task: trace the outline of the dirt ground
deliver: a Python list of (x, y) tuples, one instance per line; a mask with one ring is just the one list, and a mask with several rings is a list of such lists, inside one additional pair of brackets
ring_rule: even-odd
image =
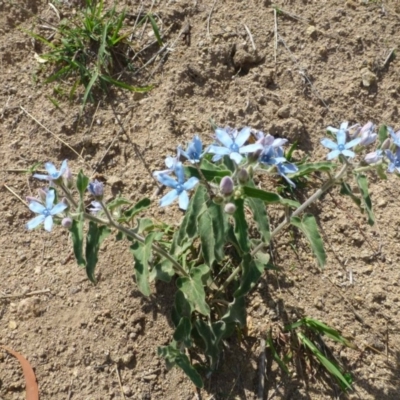
[[(87, 107), (82, 119), (78, 119), (80, 102), (59, 97), (60, 109), (52, 104), (53, 84), (43, 84), (44, 73), (33, 56), (37, 45), (21, 28), (43, 33), (39, 25), (59, 23), (53, 8), (44, 0), (0, 0), (0, 137), (1, 181), (22, 198), (34, 194), (41, 183), (22, 171), (39, 162), (50, 161), (58, 165), (67, 157), (74, 174), (83, 168), (105, 182), (108, 199), (119, 193), (136, 201), (148, 195), (157, 203), (156, 186), (149, 171), (162, 169), (165, 156), (174, 154), (177, 144), (184, 144), (197, 132), (206, 143), (212, 143), (211, 119), (221, 126), (252, 127), (299, 143), (298, 157), (307, 153), (312, 160), (323, 160), (327, 151), (319, 144), (327, 125), (337, 126), (343, 121), (385, 123), (399, 130), (400, 57), (389, 56), (400, 44), (400, 5), (399, 1), (311, 0), (275, 1), (282, 12), (275, 17), (270, 0), (210, 0), (154, 1), (153, 9), (160, 17), (168, 49), (138, 75), (141, 84), (154, 84), (154, 89), (144, 96), (118, 90), (110, 98)], [(349, 399), (400, 399), (400, 328), (399, 311), (400, 291), (399, 200), (398, 178), (392, 175), (385, 182), (372, 175), (369, 182), (377, 223), (369, 228), (356, 206), (334, 189), (311, 209), (320, 224), (328, 254), (328, 266), (320, 272), (304, 239), (296, 239), (294, 252), (292, 236), (287, 232), (275, 242), (274, 261), (280, 270), (267, 272), (248, 300), (248, 336), (226, 348), (219, 370), (205, 380), (205, 389), (198, 392), (179, 369), (166, 370), (164, 361), (157, 356), (157, 347), (169, 343), (173, 329), (169, 314), (173, 300), (174, 284), (157, 284), (149, 298), (144, 298), (134, 286), (132, 260), (126, 245), (108, 238), (103, 246), (98, 266), (99, 284), (93, 287), (71, 256), (71, 244), (67, 231), (57, 227), (50, 235), (42, 229), (27, 233), (24, 225), (33, 215), (3, 184), (0, 193), (0, 343), (22, 353), (34, 367), (42, 400), (159, 399), (257, 399), (260, 340), (286, 316), (307, 315), (321, 320), (352, 337), (362, 351), (333, 347), (335, 353), (354, 374), (354, 390)], [(346, 398), (329, 378), (324, 380), (317, 368), (303, 370), (289, 378), (278, 369), (267, 352), (267, 377), (264, 399), (323, 399)], [(16, 361), (5, 352), (0, 352), (0, 400), (25, 399), (23, 376)], [(152, 208), (152, 217), (177, 225), (182, 214), (175, 205), (165, 209)], [(152, 2), (118, 1), (118, 9), (126, 6), (133, 19), (140, 7), (148, 12)], [(73, 14), (78, 4), (65, 0), (53, 4), (66, 17)], [(147, 26), (139, 42), (153, 41)], [(278, 223), (283, 214), (275, 213), (271, 222)]]

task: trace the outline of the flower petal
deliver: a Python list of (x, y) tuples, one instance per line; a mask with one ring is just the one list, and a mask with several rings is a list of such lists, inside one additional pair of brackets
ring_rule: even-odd
[(339, 131), (339, 129), (329, 126), (325, 129), (328, 131), (335, 134)]
[(160, 183), (168, 187), (175, 188), (176, 188), (177, 184), (178, 184), (176, 180), (172, 178), (168, 175), (160, 173), (156, 177)]
[(50, 215), (46, 217), (44, 221), (44, 229), (49, 232), (51, 232), (51, 231), (53, 224), (53, 219), (51, 215)]
[(187, 193), (188, 192), (184, 191), (179, 195), (179, 208), (183, 210), (186, 210), (188, 206), (189, 202), (189, 198)]
[(185, 181), (185, 177), (184, 170), (183, 166), (181, 162), (178, 162), (175, 167), (174, 170), (176, 176), (179, 184), (183, 184)]
[(355, 157), (355, 153), (353, 151), (345, 149), (345, 150), (342, 151), (342, 153), (344, 156), (351, 157)]
[(243, 154), (246, 153), (253, 153), (259, 150), (262, 150), (263, 148), (264, 147), (260, 144), (256, 143), (248, 145), (242, 147), (239, 149), (239, 153)]
[(287, 139), (283, 139), (279, 138), (280, 139), (275, 139), (272, 144), (273, 147), (280, 147), (286, 144), (288, 141)]
[(202, 142), (198, 135), (195, 135), (193, 141), (194, 148), (197, 153), (200, 154), (201, 154), (202, 150)]
[(338, 146), (337, 143), (336, 143), (331, 140), (327, 138), (325, 138), (321, 140), (321, 144), (325, 147), (326, 147), (332, 150), (336, 150)]
[(51, 177), (49, 175), (39, 174), (34, 174), (33, 177), (38, 179), (45, 180), (51, 180)]
[(389, 167), (388, 165), (388, 169), (387, 171), (391, 173), (393, 173), (395, 168), (395, 164), (394, 163), (390, 163)]
[(64, 174), (67, 170), (68, 166), (67, 165), (67, 160), (64, 160), (61, 165), (59, 172), (59, 176), (65, 175)]
[(68, 206), (65, 204), (61, 202), (60, 202), (51, 209), (50, 212), (51, 215), (55, 215), (60, 213), (64, 211)]
[(159, 204), (162, 207), (170, 205), (178, 196), (178, 194), (177, 190), (174, 189), (168, 193), (161, 199)]
[(46, 209), (43, 205), (36, 201), (31, 201), (28, 206), (30, 210), (36, 213), (40, 214)]
[(225, 147), (218, 146), (214, 145), (211, 145), (209, 148), (209, 153), (214, 154), (221, 155), (221, 156), (230, 154), (231, 150)]
[(35, 228), (39, 225), (45, 220), (45, 216), (43, 215), (39, 215), (31, 220), (26, 224), (26, 228), (29, 230), (31, 230)]
[(217, 138), (224, 146), (229, 148), (233, 143), (233, 140), (226, 130), (221, 128), (217, 128), (215, 131), (215, 133)]
[[(167, 156), (165, 160), (165, 164), (169, 169), (173, 169), (175, 164), (176, 164), (177, 160), (177, 158), (175, 157)], [(183, 154), (183, 151), (182, 152)]]
[(345, 121), (346, 122), (342, 122), (340, 126), (340, 130), (346, 131), (348, 127), (349, 122)]
[(395, 157), (391, 150), (385, 150), (385, 153), (386, 155), (393, 164), (395, 161)]
[(331, 160), (338, 157), (341, 152), (339, 150), (335, 150), (333, 151), (329, 153), (328, 152), (327, 159), (330, 160)]
[(190, 190), (192, 189), (198, 184), (199, 180), (199, 179), (195, 177), (192, 177), (188, 179), (183, 185), (184, 190)]
[(346, 141), (346, 131), (341, 129), (336, 133), (337, 139), (338, 146), (339, 145), (345, 145)]
[(49, 162), (48, 162), (46, 163), (45, 164), (45, 168), (47, 172), (48, 172), (50, 176), (52, 176), (56, 174), (57, 174), (58, 171), (57, 170), (53, 163)]
[(349, 149), (357, 145), (361, 142), (362, 138), (357, 138), (351, 141), (346, 144), (345, 143), (345, 148), (348, 149)]
[(242, 162), (243, 156), (236, 152), (231, 152), (230, 154), (230, 158), (237, 164), (240, 164), (241, 160)]
[(249, 127), (244, 127), (237, 135), (235, 139), (235, 143), (240, 147), (244, 145), (244, 144), (248, 139), (251, 133), (251, 128)]
[(55, 197), (55, 191), (53, 190), (48, 190), (48, 191), (46, 195), (46, 207), (49, 211), (50, 210), (52, 209)]

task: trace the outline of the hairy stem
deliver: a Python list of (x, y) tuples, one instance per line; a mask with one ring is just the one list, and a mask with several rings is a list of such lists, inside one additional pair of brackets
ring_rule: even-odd
[[(305, 209), (315, 202), (319, 197), (333, 186), (345, 173), (349, 164), (345, 163), (336, 175), (324, 183), (320, 189), (319, 189), (309, 198), (302, 204), (289, 216), (284, 219), (271, 233), (270, 237), (270, 241), (280, 232), (290, 224), (290, 219), (297, 216), (302, 213)], [(235, 278), (241, 270), (241, 265), (239, 265), (231, 274), (226, 280), (219, 291), (225, 289)], [(260, 243), (250, 253), (252, 257), (265, 246), (269, 243)]]

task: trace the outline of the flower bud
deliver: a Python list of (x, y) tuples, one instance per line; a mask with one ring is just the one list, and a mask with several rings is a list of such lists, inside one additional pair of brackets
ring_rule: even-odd
[(228, 196), (232, 194), (234, 187), (234, 183), (231, 177), (229, 176), (225, 176), (221, 179), (220, 186), (220, 191), (224, 196)]
[(218, 195), (217, 195), (213, 197), (213, 202), (216, 204), (222, 204), (224, 201), (223, 197), (222, 197)]
[(28, 204), (32, 202), (35, 202), (40, 203), (41, 201), (41, 200), (32, 196), (28, 196), (27, 195), (26, 200)]
[(71, 170), (67, 167), (63, 175), (63, 177), (64, 185), (69, 189), (73, 188), (74, 184), (73, 178)]
[(242, 168), (239, 171), (237, 176), (240, 183), (241, 184), (246, 184), (249, 180), (249, 175), (246, 169)]
[(103, 183), (97, 180), (94, 181), (89, 183), (88, 188), (89, 192), (98, 200), (101, 200), (103, 196), (104, 192), (104, 187)]
[(62, 219), (61, 225), (65, 228), (70, 229), (72, 226), (73, 222), (71, 218), (70, 217), (66, 217)]
[(38, 193), (40, 201), (44, 203), (45, 203), (47, 194), (47, 191), (43, 189), (38, 189)]
[(391, 139), (388, 136), (382, 144), (381, 149), (384, 150), (389, 149), (392, 143)]
[(235, 204), (231, 203), (227, 203), (224, 208), (224, 210), (226, 213), (231, 215), (235, 213), (236, 209), (236, 208)]
[(366, 163), (371, 164), (372, 164), (376, 163), (382, 159), (382, 151), (380, 150), (378, 150), (367, 154), (364, 159)]

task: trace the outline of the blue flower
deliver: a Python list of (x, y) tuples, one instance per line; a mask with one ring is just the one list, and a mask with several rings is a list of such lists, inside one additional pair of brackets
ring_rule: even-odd
[(160, 201), (160, 206), (162, 207), (170, 205), (177, 197), (179, 201), (179, 206), (182, 210), (186, 210), (189, 203), (189, 199), (187, 191), (192, 189), (196, 186), (199, 181), (196, 177), (192, 177), (185, 181), (185, 178), (183, 166), (181, 162), (176, 164), (174, 171), (177, 177), (177, 180), (174, 179), (167, 174), (159, 174), (156, 176), (160, 183), (168, 187), (173, 188), (173, 190), (166, 194)]
[(360, 129), (359, 136), (361, 140), (359, 144), (362, 146), (366, 146), (374, 142), (375, 142), (376, 139), (378, 135), (374, 132), (375, 130), (375, 125), (371, 122), (369, 122), (366, 124)]
[(103, 183), (97, 180), (90, 182), (88, 186), (88, 190), (95, 198), (100, 199), (103, 197), (104, 191), (104, 187)]
[(298, 168), (293, 164), (288, 162), (284, 156), (283, 148), (279, 146), (274, 148), (273, 145), (265, 147), (261, 153), (259, 158), (259, 162), (265, 165), (275, 165), (279, 174), (291, 185), (295, 188), (295, 184), (285, 175), (297, 172)]
[(30, 230), (35, 228), (39, 225), (44, 222), (44, 229), (50, 232), (52, 228), (53, 222), (53, 216), (62, 212), (68, 207), (65, 203), (61, 202), (54, 206), (53, 205), (55, 197), (55, 191), (50, 189), (47, 193), (45, 201), (45, 206), (36, 201), (31, 201), (29, 204), (29, 209), (39, 215), (30, 221), (26, 224), (26, 228)]
[(198, 135), (195, 135), (193, 139), (189, 144), (186, 151), (182, 150), (183, 149), (179, 148), (180, 153), (192, 163), (199, 163), (202, 157), (206, 151), (202, 153), (203, 148), (201, 140)]
[(250, 127), (245, 127), (239, 132), (235, 129), (233, 129), (228, 127), (224, 129), (218, 127), (215, 132), (218, 140), (223, 146), (212, 145), (208, 148), (210, 153), (215, 154), (212, 160), (217, 161), (221, 159), (225, 155), (229, 155), (232, 160), (237, 164), (239, 164), (243, 157), (241, 154), (252, 153), (263, 148), (257, 143), (244, 146), (250, 135), (251, 131)]
[(400, 172), (400, 148), (398, 147), (395, 154), (394, 154), (389, 150), (385, 150), (385, 153), (388, 158), (389, 158), (390, 162), (389, 166), (388, 167), (388, 172), (392, 173), (396, 170), (399, 174)]
[(389, 132), (393, 140), (393, 142), (399, 149), (400, 145), (400, 130), (396, 132), (394, 132), (394, 131), (391, 127), (387, 127), (387, 129)]
[(90, 213), (95, 214), (96, 214), (102, 210), (103, 208), (100, 202), (96, 201), (93, 201), (92, 200), (91, 205), (93, 207), (88, 209)]
[(367, 164), (374, 164), (379, 162), (383, 157), (382, 150), (381, 151), (380, 149), (373, 152), (368, 153), (365, 157), (364, 160)]
[(48, 173), (48, 175), (38, 174), (34, 174), (33, 177), (37, 178), (42, 180), (55, 181), (61, 178), (67, 170), (68, 169), (67, 164), (67, 160), (64, 160), (59, 171), (56, 168), (53, 164), (49, 162), (45, 163), (45, 168)]
[(346, 144), (346, 131), (348, 126), (348, 122), (343, 122), (340, 127), (340, 129), (329, 127), (326, 129), (336, 134), (337, 140), (337, 144), (331, 140), (327, 138), (322, 139), (321, 142), (322, 145), (332, 150), (327, 156), (327, 160), (331, 160), (337, 157), (341, 154), (348, 157), (354, 157), (355, 153), (349, 149), (359, 144), (362, 139), (360, 138), (355, 139)]
[(156, 171), (153, 172), (153, 177), (157, 179), (159, 175), (164, 174), (168, 175), (174, 172), (176, 166), (179, 161), (181, 152), (181, 150), (178, 146), (177, 150), (177, 154), (175, 158), (170, 156), (166, 157), (165, 162), (165, 164), (167, 168), (166, 170)]

